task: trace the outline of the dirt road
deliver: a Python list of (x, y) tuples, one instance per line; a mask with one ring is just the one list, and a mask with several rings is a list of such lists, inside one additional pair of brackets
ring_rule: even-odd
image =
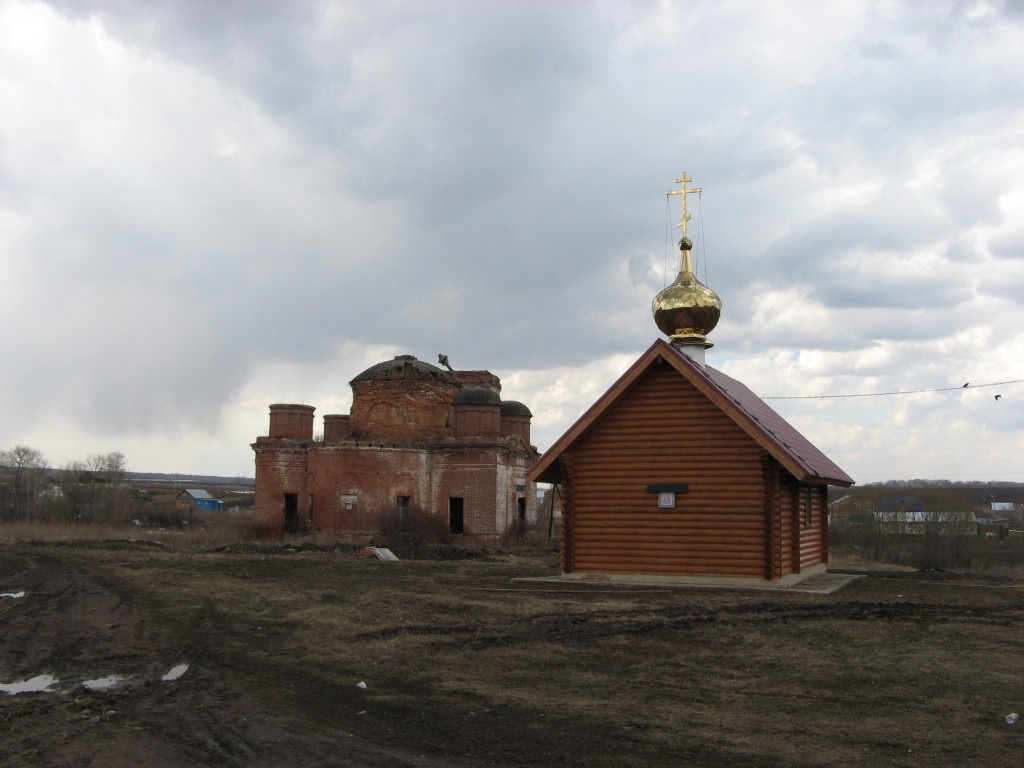
[[(514, 577), (557, 573), (557, 555), (517, 553), (457, 562), (410, 560), (384, 565), (354, 558), (347, 552), (288, 545), (201, 552), (79, 542), (57, 546), (0, 546), (0, 687), (50, 674), (49, 692), (0, 695), (0, 766), (299, 767), (308, 766), (668, 768), (746, 766), (1018, 766), (1024, 747), (1024, 724), (1007, 724), (1006, 714), (1024, 711), (1024, 580), (1017, 574), (871, 573), (835, 595), (702, 589), (626, 589), (512, 582)], [(188, 664), (177, 680), (164, 677)]]
[[(288, 696), (274, 696), (274, 690), (290, 683), (253, 677), (246, 670), (224, 665), (203, 637), (202, 627), (162, 627), (134, 605), (131, 596), (98, 579), (86, 569), (27, 549), (0, 552), (0, 585), (15, 585), (25, 596), (0, 598), (0, 682), (28, 680), (45, 673), (57, 678), (47, 692), (0, 696), (0, 766), (64, 766), (178, 768), (201, 766), (431, 766), (452, 764), (429, 761), (385, 745), (368, 743), (354, 736), (340, 721), (334, 729), (313, 722), (286, 708)], [(162, 681), (167, 672), (184, 663), (189, 667), (178, 680)], [(107, 690), (89, 690), (88, 683), (102, 689), (113, 677), (120, 682)]]

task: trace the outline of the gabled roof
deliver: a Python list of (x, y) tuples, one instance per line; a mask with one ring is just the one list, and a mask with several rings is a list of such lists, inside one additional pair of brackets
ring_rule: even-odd
[(657, 359), (662, 359), (734, 421), (750, 437), (800, 482), (846, 486), (852, 485), (854, 481), (809, 441), (743, 384), (712, 367), (702, 368), (669, 343), (659, 338), (612, 386), (540, 459), (528, 472), (530, 481), (559, 482), (557, 458), (566, 451), (643, 377)]
[(200, 500), (215, 499), (208, 491), (201, 489), (186, 489), (178, 496), (187, 495), (196, 500)]

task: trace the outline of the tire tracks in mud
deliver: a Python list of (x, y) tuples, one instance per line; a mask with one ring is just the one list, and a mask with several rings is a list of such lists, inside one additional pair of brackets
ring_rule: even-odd
[(663, 606), (621, 610), (607, 609), (567, 616), (563, 613), (545, 614), (534, 619), (534, 630), (553, 639), (580, 639), (622, 635), (633, 635), (661, 631), (697, 630), (703, 627), (721, 627), (740, 624), (756, 624), (764, 626), (832, 621), (935, 624), (956, 622), (1013, 626), (1024, 623), (1024, 604), (994, 605), (982, 602), (953, 605), (929, 603), (918, 599), (895, 598), (891, 601), (823, 601), (800, 603), (760, 600), (755, 602), (716, 606), (712, 609), (684, 606)]
[[(340, 727), (315, 726), (296, 712), (291, 694), (281, 693), (280, 677), (261, 678), (269, 669), (253, 670), (216, 647), (218, 616), (214, 604), (205, 605), (187, 626), (169, 626), (138, 607), (130, 591), (97, 575), (86, 565), (29, 547), (0, 547), (0, 591), (25, 590), (24, 598), (0, 601), (0, 681), (23, 680), (46, 671), (61, 680), (51, 693), (0, 694), (0, 761), (4, 768), (27, 766), (114, 766), (146, 764), (148, 768), (180, 768), (202, 766), (225, 768), (316, 766), (346, 768), (353, 766), (434, 768), (449, 764), (409, 755), (394, 747), (369, 743)], [(103, 691), (89, 691), (80, 683), (109, 673), (124, 675), (131, 682)], [(190, 669), (180, 680), (161, 682), (161, 674), (178, 661), (189, 661)]]
[[(527, 592), (536, 599), (559, 599), (559, 609), (531, 615), (529, 622), (502, 626), (502, 631), (481, 627), (471, 621), (453, 620), (449, 623), (413, 624), (361, 633), (353, 638), (358, 641), (389, 640), (402, 635), (421, 635), (433, 650), (459, 647), (482, 648), (535, 643), (540, 637), (556, 641), (589, 641), (618, 636), (632, 636), (665, 631), (676, 632), (747, 624), (765, 626), (832, 621), (928, 625), (957, 623), (1009, 627), (1024, 624), (1024, 603), (1009, 589), (1024, 589), (1024, 584), (997, 579), (957, 581), (950, 575), (938, 576), (927, 572), (919, 574), (911, 573), (898, 581), (924, 583), (928, 587), (965, 588), (965, 599), (952, 603), (944, 599), (931, 602), (919, 592), (912, 596), (893, 595), (891, 599), (858, 600), (847, 597), (800, 596), (780, 594), (725, 603), (678, 599), (679, 593), (663, 591), (654, 599), (642, 597), (632, 603), (624, 602), (615, 607), (597, 607), (583, 603), (578, 607), (563, 603), (564, 592), (554, 590), (539, 597), (537, 592)], [(613, 593), (599, 593), (586, 596), (621, 597)]]
[(0, 678), (6, 679), (23, 674), (47, 672), (63, 676), (66, 670), (86, 670), (87, 677), (118, 672), (136, 671), (137, 664), (159, 652), (161, 646), (146, 635), (144, 619), (134, 610), (130, 598), (92, 578), (84, 578), (80, 571), (57, 559), (42, 555), (29, 555), (5, 549), (0, 568), (0, 584), (19, 584), (27, 595), (16, 603), (0, 604), (4, 629), (4, 642), (0, 648)]

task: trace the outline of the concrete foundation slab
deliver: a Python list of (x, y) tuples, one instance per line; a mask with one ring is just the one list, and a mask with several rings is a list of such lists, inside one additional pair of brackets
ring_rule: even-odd
[(686, 588), (748, 590), (826, 594), (835, 593), (863, 575), (824, 572), (798, 582), (790, 584), (775, 581), (733, 580), (708, 578), (694, 579), (683, 577), (665, 577), (628, 574), (587, 574), (569, 578), (562, 576), (515, 578), (513, 582), (519, 584), (558, 584), (572, 591), (586, 590), (588, 586), (598, 591), (646, 586), (681, 589)]

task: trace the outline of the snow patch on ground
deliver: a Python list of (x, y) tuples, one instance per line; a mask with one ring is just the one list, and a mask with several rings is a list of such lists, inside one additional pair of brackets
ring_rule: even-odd
[(58, 678), (52, 675), (46, 674), (41, 674), (26, 680), (0, 684), (0, 691), (9, 695), (32, 692), (50, 692), (50, 688), (58, 682)]
[(165, 682), (170, 681), (174, 681), (182, 677), (189, 668), (189, 664), (183, 663), (174, 666), (164, 674), (161, 680)]

